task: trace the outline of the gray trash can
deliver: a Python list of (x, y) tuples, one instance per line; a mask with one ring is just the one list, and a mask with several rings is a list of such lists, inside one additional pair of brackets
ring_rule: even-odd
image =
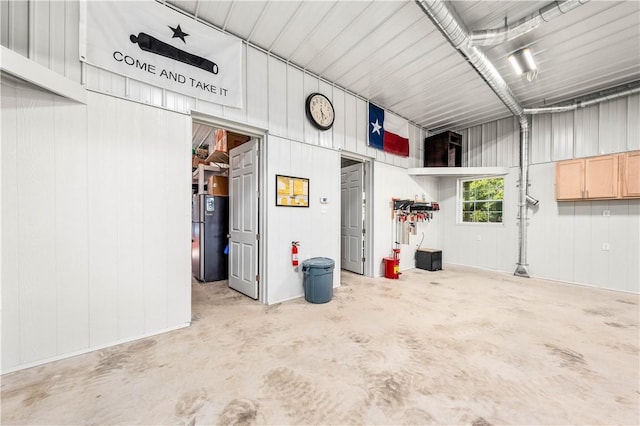
[(324, 257), (315, 257), (302, 262), (303, 279), (303, 283), (305, 298), (308, 302), (320, 304), (329, 302), (333, 294), (333, 278), (334, 260)]

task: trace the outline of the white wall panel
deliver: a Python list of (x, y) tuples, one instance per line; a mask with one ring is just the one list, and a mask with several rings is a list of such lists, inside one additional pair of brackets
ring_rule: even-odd
[(582, 231), (591, 233), (591, 239), (589, 243), (589, 258), (591, 269), (589, 284), (599, 287), (609, 287), (609, 277), (612, 258), (615, 254), (610, 251), (602, 251), (602, 244), (607, 243), (610, 237), (609, 230), (609, 217), (604, 217), (602, 211), (609, 208), (608, 201), (591, 201), (591, 229)]
[(482, 126), (476, 126), (468, 129), (467, 138), (468, 160), (467, 167), (477, 167), (482, 166)]
[(115, 147), (118, 153), (116, 165), (117, 173), (116, 181), (118, 189), (116, 203), (117, 226), (115, 230), (118, 240), (118, 321), (118, 331), (121, 338), (137, 336), (144, 333), (144, 304), (142, 258), (143, 244), (143, 230), (142, 226), (143, 212), (142, 197), (135, 182), (142, 182), (143, 175), (141, 165), (143, 161), (142, 141), (143, 127), (139, 121), (142, 116), (142, 105), (130, 102), (120, 102), (117, 106), (116, 116), (117, 124)]
[(631, 151), (640, 149), (640, 95), (636, 95), (628, 97), (627, 132), (627, 150)]
[[(267, 271), (268, 295), (267, 302), (271, 304), (303, 295), (302, 283), (303, 279), (301, 267), (296, 270), (291, 266), (290, 252), (292, 241), (300, 241), (299, 256), (300, 261), (319, 256), (332, 258), (336, 262), (333, 281), (335, 287), (339, 285), (340, 261), (340, 155), (337, 151), (273, 136), (269, 136), (267, 150), (267, 206), (267, 250), (269, 258), (269, 267)], [(308, 208), (275, 207), (275, 174), (305, 177), (310, 179), (309, 189), (310, 199)], [(329, 199), (325, 212), (319, 201), (320, 196)]]
[(553, 114), (552, 119), (552, 160), (555, 161), (573, 158), (574, 156), (574, 111)]
[(163, 91), (161, 88), (131, 79), (127, 79), (128, 89), (128, 97), (143, 103), (156, 106), (163, 106)]
[[(307, 73), (304, 73), (303, 85), (304, 89), (303, 95), (295, 98), (290, 98), (291, 109), (299, 111), (304, 111), (306, 98), (311, 94), (319, 91), (319, 80), (314, 76)], [(301, 113), (304, 126), (304, 136), (302, 140), (307, 143), (315, 145), (319, 145), (319, 130), (311, 124), (304, 113)]]
[(508, 118), (497, 121), (497, 157), (495, 166), (504, 167), (513, 167), (519, 165), (519, 146), (520, 142), (519, 137), (519, 124), (513, 116)]
[(92, 90), (121, 97), (126, 97), (126, 78), (102, 69), (87, 65), (86, 68), (86, 88)]
[(333, 91), (333, 102), (335, 113), (335, 121), (332, 130), (333, 148), (338, 150), (345, 148), (345, 92), (336, 88)]
[(11, 7), (9, 1), (0, 2), (0, 43), (1, 45), (9, 48), (10, 38), (10, 29)]
[(55, 251), (57, 294), (57, 354), (78, 351), (89, 347), (89, 329), (88, 246), (88, 182), (87, 143), (83, 135), (87, 135), (86, 106), (55, 97), (53, 109), (55, 125), (53, 139), (55, 143), (55, 190)]
[(305, 86), (305, 77), (303, 72), (293, 66), (287, 65), (286, 70), (286, 74), (287, 93), (286, 100), (287, 104), (286, 108), (287, 112), (287, 130), (286, 135), (291, 139), (303, 141), (305, 138), (305, 121), (306, 119), (304, 110), (305, 96), (306, 91)]
[[(627, 260), (624, 265), (627, 270), (627, 285), (620, 288), (636, 293), (640, 293), (640, 262), (636, 261), (640, 258), (640, 202), (634, 201), (629, 201), (629, 213), (627, 225), (625, 232), (630, 236), (629, 241), (628, 251), (626, 252)], [(616, 233), (614, 238), (620, 238), (620, 235)]]
[(356, 130), (356, 153), (367, 156), (374, 156), (376, 150), (373, 148), (369, 148), (368, 143), (368, 133), (369, 129), (368, 124), (368, 106), (367, 102), (359, 98), (355, 98), (356, 108), (356, 114), (355, 118)]
[[(269, 259), (269, 267), (267, 273), (268, 286), (267, 303), (271, 304), (294, 297), (299, 294), (302, 289), (301, 279), (302, 275), (297, 275), (291, 266), (291, 260), (277, 254), (285, 251), (290, 254), (292, 235), (298, 235), (289, 231), (293, 209), (283, 207), (275, 208), (268, 208), (267, 215), (267, 247), (266, 251)], [(267, 156), (268, 172), (266, 176), (267, 180), (267, 206), (275, 206), (275, 195), (276, 191), (275, 180), (275, 174), (286, 174), (286, 169), (280, 164), (291, 164), (291, 141), (287, 139), (269, 135), (267, 142)], [(294, 282), (296, 278), (300, 278), (299, 288), (296, 287)]]
[[(19, 214), (18, 231), (19, 239), (18, 243), (20, 303), (19, 321), (20, 325), (20, 362), (26, 363), (53, 356), (57, 354), (57, 305), (53, 301), (57, 300), (56, 276), (55, 199), (55, 148), (52, 138), (55, 124), (52, 95), (32, 90), (21, 90), (18, 97), (17, 159), (19, 166), (16, 185), (18, 185), (18, 208)], [(37, 258), (37, 268), (33, 263)], [(12, 248), (3, 246), (3, 250)]]
[[(437, 187), (436, 178), (426, 176), (415, 179), (408, 176), (404, 168), (394, 166), (376, 162), (373, 169), (374, 180), (372, 209), (373, 209), (373, 266), (375, 276), (384, 276), (383, 258), (391, 256), (391, 251), (397, 238), (395, 234), (394, 222), (391, 218), (392, 205), (391, 198), (399, 198), (413, 199), (417, 194), (419, 198), (424, 193), (429, 201), (437, 201), (439, 196), (435, 188)], [(415, 250), (421, 239), (424, 231), (425, 239), (422, 245), (423, 248), (441, 248), (438, 230), (442, 212), (434, 212), (434, 219), (431, 223), (423, 222), (417, 224), (417, 235), (410, 235), (409, 244), (401, 245), (400, 264), (400, 270), (415, 268)]]
[(540, 206), (529, 210), (529, 222), (527, 234), (529, 251), (528, 252), (528, 262), (530, 266), (530, 274), (534, 276), (554, 277), (558, 275), (561, 263), (565, 262), (561, 255), (561, 249), (562, 241), (566, 241), (567, 233), (562, 231), (554, 194), (554, 163), (545, 163), (529, 169), (529, 180), (532, 184), (530, 193), (540, 200)]
[[(65, 40), (67, 27), (65, 20), (65, 14), (66, 2), (53, 1), (49, 3), (49, 15), (50, 31), (48, 43), (49, 43), (49, 52), (48, 56), (50, 69), (58, 74), (65, 75), (66, 61), (65, 48), (66, 50), (66, 44)], [(76, 61), (79, 59), (76, 55)]]
[(605, 154), (609, 153), (622, 152), (627, 149), (627, 98), (619, 99), (599, 104), (599, 154)]
[(64, 5), (65, 9), (64, 40), (64, 52), (65, 56), (64, 71), (65, 76), (75, 82), (81, 83), (82, 68), (79, 59), (79, 31), (77, 26), (80, 21), (80, 2), (76, 1), (65, 1)]
[(189, 113), (193, 109), (195, 109), (195, 98), (190, 97), (182, 94), (166, 90), (164, 90), (164, 97), (165, 99), (163, 104), (167, 109), (183, 113)]
[(81, 67), (78, 56), (79, 46), (79, 1), (1, 1), (1, 14), (0, 31), (2, 45), (76, 82), (80, 82), (81, 74)]
[(88, 194), (89, 237), (89, 299), (91, 316), (90, 325), (90, 346), (105, 345), (119, 340), (118, 325), (118, 256), (119, 242), (117, 232), (118, 220), (115, 211), (118, 195), (118, 152), (116, 148), (117, 106), (120, 101), (112, 97), (89, 93), (87, 103), (93, 107), (88, 109), (87, 119), (88, 133), (88, 162), (91, 166), (88, 175), (88, 185), (91, 190)]
[(242, 68), (241, 66), (242, 74), (242, 80), (244, 89), (243, 92), (243, 102), (241, 108), (236, 108), (228, 106), (223, 106), (223, 114), (225, 118), (239, 122), (243, 123), (247, 122), (247, 106), (248, 102), (247, 87), (248, 87), (247, 80), (247, 73), (248, 75), (247, 67), (248, 59), (247, 61), (248, 49), (249, 49), (244, 42), (242, 45)]
[(548, 162), (552, 160), (551, 156), (552, 138), (552, 118), (550, 114), (532, 115), (530, 129), (530, 151), (529, 153), (530, 163), (533, 164)]
[[(2, 367), (20, 365), (20, 320), (20, 292), (19, 279), (20, 275), (19, 258), (16, 248), (19, 240), (19, 219), (18, 200), (19, 194), (17, 182), (19, 165), (18, 158), (18, 121), (17, 92), (14, 86), (6, 85), (3, 78), (1, 88), (2, 92), (0, 99), (1, 113), (0, 118), (1, 122), (0, 135), (2, 142), (0, 146), (0, 195), (1, 199), (0, 220), (1, 231), (0, 270), (0, 280), (2, 284), (1, 301), (1, 353)], [(2, 2), (2, 10), (4, 14), (6, 2)]]
[[(49, 68), (51, 67), (52, 58), (50, 49), (51, 31), (56, 29), (51, 27), (50, 16), (50, 7), (51, 3), (47, 1), (37, 1), (35, 2), (29, 2), (29, 58), (43, 66)], [(58, 31), (63, 30), (63, 26), (59, 25)]]
[[(619, 288), (628, 291), (640, 292), (640, 284), (637, 279), (637, 275), (633, 270), (637, 271), (640, 257), (636, 257), (634, 261), (626, 254), (631, 253), (638, 253), (638, 247), (640, 247), (640, 235), (638, 223), (640, 222), (640, 216), (635, 216), (630, 215), (630, 201), (624, 200), (613, 200), (608, 203), (608, 208), (610, 212), (610, 216), (606, 217), (608, 224), (608, 238), (605, 242), (610, 245), (610, 267), (607, 283), (618, 283)], [(631, 281), (632, 278), (636, 278), (636, 281)]]
[(162, 120), (165, 124), (164, 130), (166, 145), (162, 145), (166, 150), (165, 158), (173, 160), (166, 163), (166, 184), (164, 198), (168, 200), (176, 200), (175, 204), (165, 205), (167, 221), (165, 225), (167, 236), (164, 248), (167, 257), (172, 262), (167, 262), (164, 271), (167, 287), (168, 313), (167, 319), (168, 327), (174, 327), (187, 324), (191, 321), (191, 234), (190, 230), (191, 218), (191, 142), (192, 126), (190, 118), (176, 114), (163, 112)]
[(575, 111), (575, 155), (577, 158), (598, 155), (599, 125), (599, 106), (595, 105), (585, 108), (581, 108)]
[(264, 53), (254, 48), (247, 48), (247, 64), (246, 68), (247, 76), (246, 84), (247, 116), (251, 118), (252, 124), (261, 128), (268, 128), (268, 114), (269, 110), (268, 105), (269, 94), (268, 73), (268, 56)]
[(591, 241), (592, 215), (591, 202), (575, 202), (574, 230), (575, 240), (573, 256), (574, 258), (574, 277), (572, 281), (585, 284), (591, 284), (591, 254), (592, 250)]
[(141, 251), (143, 308), (144, 316), (144, 329), (163, 329), (168, 327), (168, 318), (167, 277), (164, 269), (157, 266), (169, 264), (165, 243), (167, 239), (167, 203), (176, 203), (168, 198), (159, 196), (167, 186), (167, 174), (159, 171), (165, 171), (171, 159), (167, 158), (167, 146), (176, 142), (165, 137), (167, 131), (166, 124), (163, 119), (164, 112), (159, 109), (146, 108), (137, 116), (140, 121), (139, 126), (144, 130), (139, 142), (143, 157), (142, 163), (137, 167), (141, 173), (139, 181), (145, 190), (138, 193), (143, 207), (141, 221), (141, 234), (142, 247)]
[(196, 98), (195, 101), (195, 110), (201, 113), (209, 114), (209, 115), (217, 117), (223, 117), (225, 113), (224, 110), (224, 106), (210, 102), (201, 100)]
[(3, 371), (103, 345), (159, 332), (188, 323), (190, 319), (189, 209), (190, 205), (190, 120), (187, 116), (90, 92), (87, 105), (81, 105), (28, 87), (6, 86), (3, 80), (3, 139), (10, 136), (13, 143), (2, 144), (2, 228), (3, 264), (2, 277), (3, 305)]
[(8, 47), (26, 57), (29, 57), (29, 2), (25, 1), (13, 1), (9, 2), (1, 2), (9, 4), (9, 42)]
[(503, 224), (478, 224), (458, 223), (458, 198), (457, 190), (459, 183), (457, 178), (449, 177), (440, 179), (440, 188), (441, 212), (443, 223), (442, 239), (443, 243), (443, 262), (459, 264), (489, 269), (511, 271), (515, 268), (515, 263), (517, 259), (517, 223), (515, 214), (517, 210), (517, 191), (516, 184), (519, 172), (517, 168), (511, 168), (505, 179), (505, 197), (503, 205)]
[(356, 97), (346, 92), (344, 96), (345, 100), (345, 139), (344, 150), (350, 152), (357, 152), (358, 137), (357, 120), (357, 101)]
[(268, 67), (267, 71), (268, 77), (268, 119), (269, 117), (268, 127), (271, 134), (282, 136), (287, 135), (287, 125), (288, 77), (288, 68), (285, 63), (270, 56), (268, 59)]
[(481, 165), (485, 167), (493, 166), (497, 166), (497, 122), (493, 121), (482, 125), (482, 136), (481, 140), (482, 142), (481, 157), (482, 155)]
[(455, 131), (461, 135), (462, 152), (462, 156), (461, 163), (462, 167), (468, 167), (470, 162), (470, 153), (471, 151), (469, 147), (469, 129), (463, 129)]
[(423, 167), (423, 159), (424, 145), (422, 133), (421, 129), (415, 125), (409, 123), (409, 148), (410, 156), (408, 160), (408, 167)]

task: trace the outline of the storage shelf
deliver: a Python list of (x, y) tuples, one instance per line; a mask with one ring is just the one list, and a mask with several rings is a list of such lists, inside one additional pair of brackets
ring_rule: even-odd
[(198, 193), (205, 193), (204, 189), (205, 181), (212, 175), (225, 175), (228, 171), (228, 167), (221, 167), (218, 165), (210, 165), (200, 164), (192, 173), (192, 183), (198, 183)]
[(424, 167), (420, 168), (408, 168), (408, 175), (419, 176), (430, 176), (443, 177), (450, 176), (454, 177), (477, 176), (495, 176), (508, 174), (509, 169), (506, 167)]

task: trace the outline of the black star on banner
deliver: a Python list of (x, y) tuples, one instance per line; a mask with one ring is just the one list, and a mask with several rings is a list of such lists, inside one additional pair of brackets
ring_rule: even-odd
[(169, 28), (173, 31), (173, 35), (172, 38), (180, 38), (186, 45), (185, 37), (190, 35), (182, 31), (180, 25), (176, 25), (178, 26), (176, 28), (169, 26)]

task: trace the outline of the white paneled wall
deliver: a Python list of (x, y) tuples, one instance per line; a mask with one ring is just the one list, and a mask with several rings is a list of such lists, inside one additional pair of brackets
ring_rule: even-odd
[(452, 177), (446, 177), (440, 178), (441, 222), (443, 247), (443, 262), (495, 270), (510, 271), (515, 268), (518, 255), (517, 200), (517, 189), (516, 184), (519, 177), (519, 169), (510, 167), (508, 175), (504, 176), (505, 180), (505, 200), (503, 206), (503, 224), (473, 224), (457, 222), (458, 200), (457, 190), (459, 179)]
[[(640, 200), (623, 200), (568, 202), (556, 202), (554, 196), (554, 163), (547, 163), (530, 166), (530, 190), (540, 201), (540, 206), (530, 214), (528, 259), (530, 273), (535, 276), (637, 293), (640, 293), (640, 268), (638, 264), (640, 257)], [(602, 251), (602, 243), (610, 244), (610, 251)], [(603, 216), (603, 210), (609, 210), (610, 216)]]
[[(300, 241), (299, 254), (300, 262), (312, 257), (328, 257), (335, 261), (333, 282), (335, 288), (340, 285), (340, 155), (337, 151), (269, 135), (267, 150), (267, 231), (266, 255), (267, 273), (267, 303), (272, 304), (304, 295), (302, 284), (303, 280), (302, 267), (294, 269), (291, 264), (291, 241)], [(309, 208), (279, 207), (275, 206), (276, 183), (275, 178), (276, 174), (308, 178), (309, 180)], [(326, 197), (329, 202), (324, 206), (319, 203), (320, 197)]]
[[(640, 148), (640, 95), (635, 95), (582, 109), (561, 113), (535, 115), (531, 117), (530, 146), (529, 193), (540, 201), (540, 206), (529, 209), (528, 242), (527, 246), (529, 271), (534, 276), (638, 293), (640, 289), (640, 272), (637, 260), (640, 256), (640, 200), (587, 201), (583, 202), (556, 202), (554, 192), (555, 173), (554, 162), (565, 159), (636, 150)], [(457, 224), (453, 213), (457, 208), (456, 193), (457, 179), (442, 178), (439, 186), (444, 209), (451, 212), (442, 223), (443, 259), (447, 262), (513, 272), (517, 258), (517, 185), (520, 169), (512, 167), (505, 183), (505, 222), (502, 226)], [(459, 131), (463, 136), (463, 158), (468, 166), (517, 166), (519, 162), (519, 129), (516, 119), (509, 118), (490, 123)], [(610, 244), (610, 251), (602, 251), (602, 243)], [(610, 210), (610, 216), (603, 216), (603, 210)], [(494, 137), (498, 142), (498, 150), (494, 149)]]
[(77, 83), (81, 82), (81, 66), (79, 60), (79, 33), (78, 26), (80, 14), (80, 2), (76, 0), (50, 1), (0, 1), (0, 17), (1, 37), (0, 41), (2, 45), (60, 74)]
[(175, 328), (190, 323), (190, 220), (188, 208), (177, 207), (180, 201), (190, 206), (190, 119), (186, 116), (98, 94), (90, 94), (87, 105), (81, 105), (18, 83), (2, 81), (2, 372)]
[[(383, 257), (391, 257), (395, 239), (394, 222), (391, 217), (392, 209), (392, 198), (415, 199), (421, 199), (424, 193), (428, 201), (440, 201), (437, 178), (422, 176), (407, 179), (406, 169), (399, 167), (376, 162), (373, 168), (374, 181), (373, 196), (373, 219), (374, 239), (373, 254), (374, 274), (379, 277), (384, 275)], [(421, 240), (424, 232), (424, 240), (420, 247), (442, 249), (442, 244), (439, 232), (439, 223), (447, 213), (441, 212), (434, 212), (434, 221), (418, 223), (417, 228), (417, 235), (410, 235), (409, 244), (400, 246), (400, 270), (407, 270), (415, 267), (415, 251)]]

